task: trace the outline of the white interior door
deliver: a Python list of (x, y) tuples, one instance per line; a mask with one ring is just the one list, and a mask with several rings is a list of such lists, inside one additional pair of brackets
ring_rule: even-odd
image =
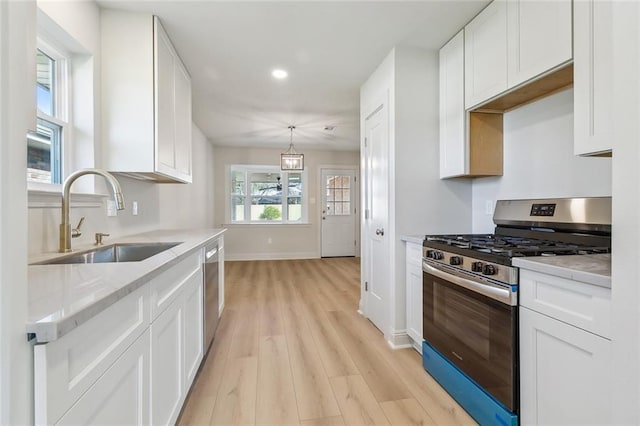
[(356, 238), (356, 180), (356, 169), (322, 169), (321, 174), (322, 211), (321, 234), (321, 257), (355, 256), (357, 243)]
[(364, 183), (365, 213), (363, 223), (363, 273), (365, 281), (363, 303), (364, 313), (383, 333), (388, 327), (388, 308), (390, 288), (389, 266), (390, 258), (390, 247), (389, 238), (384, 234), (388, 230), (389, 220), (389, 126), (388, 107), (386, 103), (381, 103), (365, 121)]

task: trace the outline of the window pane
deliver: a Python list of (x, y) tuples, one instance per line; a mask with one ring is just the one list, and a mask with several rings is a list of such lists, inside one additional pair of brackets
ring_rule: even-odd
[(232, 221), (245, 221), (244, 208), (245, 196), (232, 196)]
[(54, 83), (55, 61), (41, 51), (37, 49), (37, 106), (38, 110), (50, 116), (55, 116), (55, 90)]
[(350, 201), (350, 190), (348, 189), (343, 189), (342, 192), (342, 200), (345, 201)]
[(350, 202), (343, 202), (343, 207), (342, 214), (345, 215), (351, 215)]
[(231, 193), (239, 195), (246, 195), (245, 192), (246, 185), (245, 180), (245, 172), (243, 171), (232, 170), (231, 175)]
[(282, 221), (282, 204), (259, 204), (256, 197), (252, 198), (251, 213), (251, 221)]
[(61, 150), (62, 128), (56, 124), (38, 118), (37, 123), (36, 132), (30, 132), (27, 137), (27, 181), (45, 183), (61, 183)]
[(300, 221), (302, 218), (302, 206), (300, 197), (288, 197), (288, 205), (287, 209), (288, 213), (288, 221)]

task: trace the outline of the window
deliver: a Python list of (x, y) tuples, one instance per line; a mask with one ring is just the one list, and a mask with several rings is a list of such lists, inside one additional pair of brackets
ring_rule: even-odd
[(62, 159), (64, 142), (67, 137), (69, 115), (67, 105), (68, 96), (66, 91), (68, 78), (67, 58), (57, 50), (40, 41), (36, 54), (36, 71), (37, 127), (27, 135), (27, 181), (54, 184), (61, 183), (63, 175), (62, 171), (63, 163)]
[(282, 172), (278, 166), (232, 166), (230, 172), (230, 215), (232, 223), (300, 223), (306, 221), (305, 176), (304, 172)]

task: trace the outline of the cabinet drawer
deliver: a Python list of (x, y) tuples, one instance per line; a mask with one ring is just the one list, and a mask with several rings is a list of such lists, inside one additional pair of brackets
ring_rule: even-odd
[(520, 305), (606, 338), (611, 339), (611, 293), (609, 289), (541, 273), (521, 269), (519, 290), (520, 300)]
[(416, 264), (422, 265), (422, 246), (418, 244), (407, 242), (406, 245), (406, 261), (409, 263)]
[(106, 309), (82, 325), (58, 340), (34, 347), (34, 386), (35, 424), (53, 424), (72, 406), (115, 361), (149, 326), (149, 287), (145, 285)]
[(181, 289), (192, 279), (197, 279), (202, 280), (202, 258), (201, 249), (157, 277), (151, 281), (151, 319), (152, 321), (176, 299), (180, 293)]

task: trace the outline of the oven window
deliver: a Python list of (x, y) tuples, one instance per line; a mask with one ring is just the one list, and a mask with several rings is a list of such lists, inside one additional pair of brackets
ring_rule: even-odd
[(491, 340), (490, 332), (491, 328), (491, 308), (481, 302), (469, 297), (462, 293), (443, 286), (434, 286), (434, 297), (436, 301), (434, 315), (434, 324), (442, 329), (447, 333), (457, 337), (462, 340), (477, 354), (485, 360), (490, 360)]

